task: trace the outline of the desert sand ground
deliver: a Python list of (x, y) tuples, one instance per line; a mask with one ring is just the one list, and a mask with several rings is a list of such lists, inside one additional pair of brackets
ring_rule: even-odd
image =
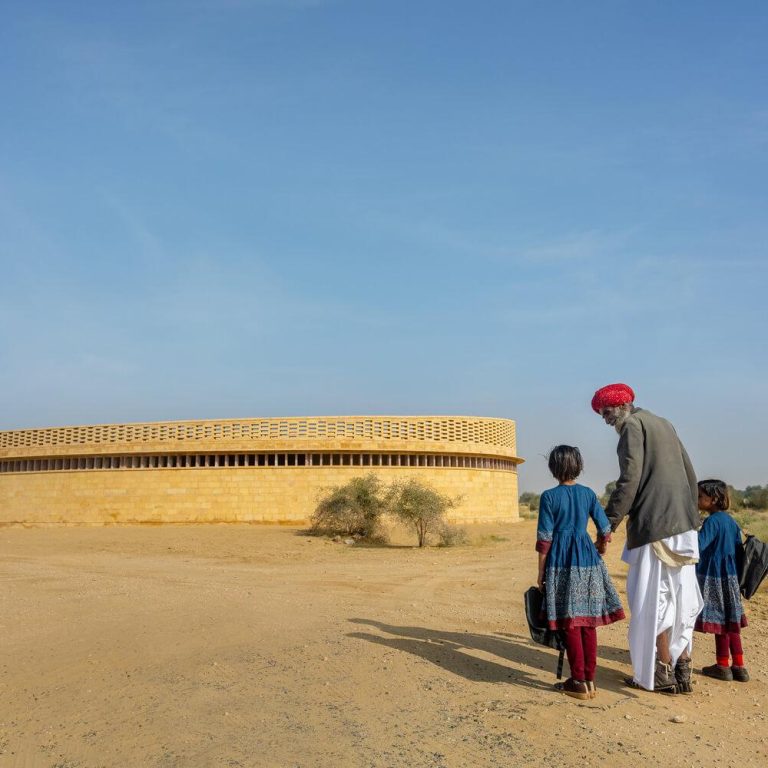
[[(767, 765), (768, 594), (764, 588), (747, 606), (750, 623), (743, 636), (753, 682), (726, 684), (697, 676), (694, 696), (669, 696), (629, 690), (620, 681), (629, 670), (625, 621), (599, 631), (598, 698), (582, 703), (552, 691), (556, 653), (533, 645), (527, 635), (520, 597), (535, 575), (534, 521), (471, 529), (472, 545), (450, 549), (366, 548), (310, 538), (293, 529), (251, 526), (197, 526), (0, 529), (0, 767), (70, 768), (239, 766), (285, 768), (531, 766)], [(625, 572), (617, 539), (607, 557), (611, 573), (623, 593)], [(713, 663), (712, 636), (697, 635), (694, 666)]]

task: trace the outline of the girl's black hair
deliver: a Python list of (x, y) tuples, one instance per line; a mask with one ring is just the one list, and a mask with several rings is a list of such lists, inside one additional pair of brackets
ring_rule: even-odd
[(555, 478), (560, 482), (566, 482), (574, 480), (580, 475), (583, 470), (583, 460), (580, 451), (576, 446), (558, 445), (551, 450), (548, 459), (548, 465), (549, 469)]
[(713, 479), (703, 480), (698, 482), (698, 487), (700, 492), (714, 501), (718, 511), (723, 511), (728, 510), (730, 503), (730, 499), (727, 485), (724, 481)]

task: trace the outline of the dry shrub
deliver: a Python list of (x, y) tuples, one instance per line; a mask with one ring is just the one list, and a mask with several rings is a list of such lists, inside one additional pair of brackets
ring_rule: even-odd
[(465, 545), (469, 543), (469, 537), (465, 529), (452, 524), (444, 524), (438, 531), (438, 542), (437, 546), (442, 547), (449, 547)]
[(381, 481), (374, 473), (364, 476), (352, 478), (346, 485), (333, 487), (319, 500), (311, 520), (310, 533), (314, 535), (331, 535), (352, 536), (371, 543), (384, 543), (387, 537), (382, 525), (382, 516), (385, 510)]
[(392, 485), (387, 495), (387, 507), (393, 516), (415, 531), (419, 547), (426, 546), (429, 537), (438, 533), (445, 525), (444, 517), (448, 509), (456, 505), (457, 501), (441, 494), (428, 485), (416, 479), (412, 479), (401, 483), (396, 483)]

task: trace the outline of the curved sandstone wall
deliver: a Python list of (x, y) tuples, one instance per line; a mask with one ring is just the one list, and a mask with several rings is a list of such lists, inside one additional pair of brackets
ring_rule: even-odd
[(299, 523), (307, 521), (322, 490), (361, 474), (376, 472), (385, 483), (416, 476), (440, 491), (463, 499), (452, 515), (453, 522), (507, 521), (518, 520), (517, 458), (514, 421), (503, 419), (460, 417), (373, 417), (285, 418), (175, 422), (0, 431), (0, 524), (84, 524), (198, 522), (254, 522)]

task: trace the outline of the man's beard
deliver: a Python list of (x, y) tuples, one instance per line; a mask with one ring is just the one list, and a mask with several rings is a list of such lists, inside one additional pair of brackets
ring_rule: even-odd
[(631, 413), (622, 409), (619, 414), (617, 414), (615, 422), (613, 426), (617, 433), (621, 434), (622, 429), (624, 423)]

